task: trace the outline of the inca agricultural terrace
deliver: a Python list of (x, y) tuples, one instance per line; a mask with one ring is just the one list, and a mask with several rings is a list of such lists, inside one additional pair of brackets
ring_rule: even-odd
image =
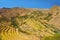
[(17, 8), (19, 7), (13, 8), (0, 8), (0, 40), (60, 40), (60, 7), (59, 6), (55, 6), (49, 9), (45, 9), (31, 8)]

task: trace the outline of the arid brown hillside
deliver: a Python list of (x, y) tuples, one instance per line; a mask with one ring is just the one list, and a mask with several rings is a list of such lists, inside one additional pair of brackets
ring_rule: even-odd
[(51, 20), (48, 22), (54, 25), (60, 30), (60, 7), (59, 6), (55, 6), (50, 9), (50, 10), (53, 15), (53, 16), (52, 20)]
[[(0, 9), (0, 40), (47, 40), (45, 38), (48, 37), (48, 40), (49, 38), (52, 40), (52, 39), (55, 40), (55, 36), (57, 37), (56, 40), (59, 40), (58, 38), (60, 38), (60, 35), (59, 34), (60, 34), (60, 7), (59, 6), (55, 6), (49, 9), (38, 9), (38, 8), (18, 8), (17, 6), (16, 8), (2, 8)], [(50, 37), (52, 37), (50, 38)], [(51, 38), (53, 38), (51, 39)], [(57, 36), (56, 35), (57, 35)]]
[(47, 13), (51, 13), (52, 14), (52, 18), (49, 22), (49, 23), (54, 25), (58, 28), (60, 28), (60, 7), (58, 6), (56, 6), (52, 7), (53, 8), (46, 10), (48, 9), (40, 9), (34, 8), (36, 9), (32, 8), (17, 8), (19, 7), (13, 8), (1, 8), (0, 11), (0, 15), (6, 17), (6, 18), (18, 16), (17, 15), (23, 16), (27, 14), (29, 15), (30, 14), (35, 11), (42, 11), (40, 12), (44, 13), (44, 17), (45, 17), (49, 14)]

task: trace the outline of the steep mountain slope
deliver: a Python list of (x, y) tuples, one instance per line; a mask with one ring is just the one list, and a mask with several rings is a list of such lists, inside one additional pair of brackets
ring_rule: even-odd
[(31, 8), (33, 9), (25, 8), (4, 8), (0, 9), (0, 40), (43, 40), (44, 37), (49, 37), (49, 36), (53, 37), (55, 34), (60, 33), (60, 28), (59, 30), (60, 25), (57, 23), (60, 23), (59, 19), (60, 20), (59, 16), (60, 17), (59, 9), (58, 11), (57, 8), (60, 8), (60, 7), (54, 7), (56, 8), (52, 7), (54, 8), (46, 10), (42, 9), (44, 10), (35, 9)]
[(59, 6), (55, 6), (50, 10), (53, 15), (52, 21), (51, 19), (50, 22), (48, 22), (56, 26), (56, 29), (57, 27), (60, 31), (59, 27), (60, 29), (60, 7)]

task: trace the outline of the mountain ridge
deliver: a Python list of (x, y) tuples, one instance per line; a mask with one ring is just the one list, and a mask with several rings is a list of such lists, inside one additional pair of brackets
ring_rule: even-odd
[[(34, 9), (30, 8), (32, 9), (28, 8), (4, 8), (0, 9), (0, 39), (5, 40), (12, 40), (10, 39), (15, 40), (40, 40), (44, 39), (45, 40), (44, 37), (54, 37), (56, 33), (57, 34), (60, 33), (60, 28), (59, 30), (60, 26), (59, 24), (60, 22), (60, 14), (59, 10), (60, 12), (60, 7), (53, 7), (51, 9), (47, 10)], [(58, 8), (58, 10), (56, 9)], [(16, 38), (16, 36), (17, 36), (17, 37)]]

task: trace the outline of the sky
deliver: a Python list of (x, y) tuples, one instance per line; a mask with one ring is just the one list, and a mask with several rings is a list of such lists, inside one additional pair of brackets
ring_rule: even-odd
[(55, 5), (56, 5), (60, 6), (60, 0), (0, 0), (0, 8), (6, 7), (7, 8), (19, 7), (28, 8), (50, 8)]

